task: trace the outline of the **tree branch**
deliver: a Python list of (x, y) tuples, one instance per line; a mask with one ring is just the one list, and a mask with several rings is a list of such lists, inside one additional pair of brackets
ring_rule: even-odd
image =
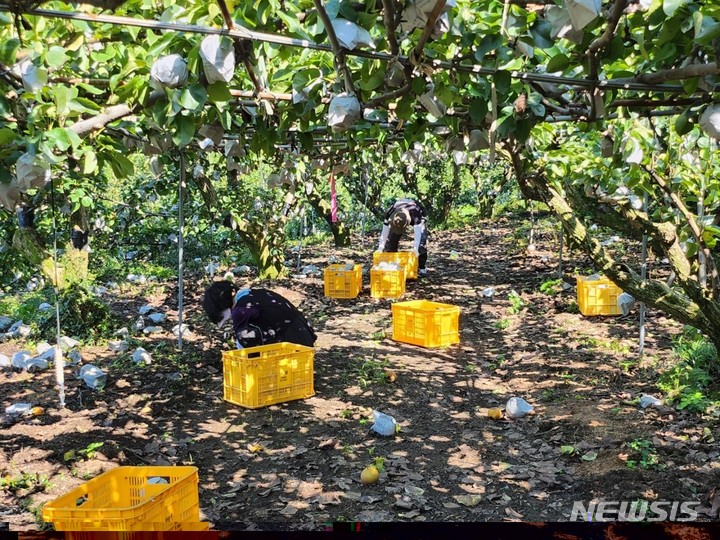
[(271, 101), (292, 101), (292, 94), (266, 91), (255, 92), (236, 90), (230, 90), (230, 94), (234, 97), (243, 98), (254, 98), (263, 99)]
[[(140, 105), (137, 103), (132, 105), (126, 104), (115, 105), (109, 107), (103, 112), (91, 118), (79, 121), (68, 127), (71, 130), (81, 137), (87, 136), (94, 131), (102, 128), (109, 123), (129, 115), (137, 110)], [(162, 91), (155, 91), (151, 93), (145, 106), (150, 106), (161, 97), (165, 95)]]
[(665, 70), (653, 73), (640, 74), (634, 77), (613, 79), (613, 82), (617, 84), (637, 83), (652, 84), (660, 84), (664, 82), (716, 75), (720, 74), (720, 67), (714, 63), (712, 64), (693, 64), (680, 68)]
[[(647, 304), (661, 309), (682, 323), (691, 325), (702, 330), (707, 336), (713, 336), (716, 329), (712, 321), (714, 317), (720, 316), (720, 307), (717, 303), (702, 297), (696, 282), (684, 282), (684, 293), (689, 291), (699, 299), (695, 302), (689, 297), (670, 288), (662, 281), (643, 279), (626, 265), (615, 261), (595, 238), (590, 235), (575, 211), (561, 194), (551, 186), (542, 174), (529, 175), (525, 172), (522, 158), (515, 148), (506, 143), (503, 148), (509, 152), (510, 160), (517, 179), (531, 193), (547, 204), (561, 221), (565, 231), (583, 250), (600, 270), (625, 291)], [(674, 227), (665, 227), (667, 233), (673, 234)]]
[(334, 59), (337, 71), (341, 74), (344, 80), (346, 92), (351, 95), (356, 95), (353, 79), (349, 69), (346, 64), (346, 58), (345, 53), (339, 43), (330, 19), (322, 3), (322, 0), (313, 0), (314, 4), (326, 30), (331, 47), (335, 56)]
[[(236, 53), (240, 53), (239, 55), (255, 89), (256, 93), (260, 94), (264, 89), (260, 83), (255, 73), (252, 61), (253, 49), (252, 43), (244, 38), (233, 37), (236, 47)], [(230, 30), (234, 30), (235, 26), (228, 8), (224, 0), (217, 0), (226, 26)]]
[[(587, 52), (588, 57), (597, 57), (597, 54), (610, 44), (610, 42), (615, 35), (615, 31), (625, 8), (628, 6), (628, 0), (615, 0), (610, 16), (607, 21), (607, 25), (604, 32), (589, 45)], [(597, 73), (591, 74), (590, 78), (597, 78)]]
[(409, 93), (412, 87), (410, 81), (403, 86), (403, 87), (374, 98), (366, 102), (366, 107), (375, 107), (382, 104), (387, 101), (397, 98), (401, 97)]
[(383, 18), (386, 30), (386, 35), (392, 56), (398, 56), (400, 53), (399, 45), (396, 38), (395, 9), (394, 10), (393, 0), (383, 0)]
[(707, 264), (710, 270), (711, 282), (711, 298), (717, 298), (720, 290), (720, 277), (712, 255), (702, 236), (702, 232), (694, 216), (689, 211), (682, 200), (670, 187), (665, 180), (647, 166), (643, 165), (643, 169), (647, 172), (650, 177), (662, 190), (669, 198), (686, 221), (698, 247), (705, 256)]
[(424, 30), (418, 42), (414, 48), (413, 53), (410, 55), (411, 61), (413, 57), (418, 61), (422, 58), (424, 47), (434, 28), (436, 22), (446, 4), (446, 0), (438, 0), (430, 15), (428, 16)]

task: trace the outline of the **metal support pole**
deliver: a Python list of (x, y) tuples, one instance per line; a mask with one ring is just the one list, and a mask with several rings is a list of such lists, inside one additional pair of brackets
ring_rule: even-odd
[(364, 202), (361, 221), (361, 239), (360, 244), (364, 247), (365, 226), (366, 222), (366, 215), (368, 211), (367, 205), (369, 188), (368, 190), (369, 180), (369, 176), (367, 172), (367, 163), (365, 163), (363, 169), (363, 173), (365, 181), (365, 193)]
[(558, 258), (559, 258), (558, 269), (558, 278), (562, 278), (563, 272), (563, 239), (564, 241), (563, 232), (563, 226), (561, 221), (560, 226), (559, 251)]
[(56, 326), (56, 344), (54, 354), (54, 365), (56, 380), (58, 388), (59, 404), (60, 408), (65, 408), (64, 362), (63, 355), (60, 346), (61, 331), (59, 305), (60, 288), (58, 268), (57, 247), (56, 210), (54, 180), (51, 176), (51, 193), (52, 215), (53, 243), (53, 261), (54, 283)]
[[(698, 262), (698, 280), (701, 288), (706, 289), (707, 287), (707, 262), (705, 254), (699, 245), (697, 254)], [(705, 175), (702, 175), (700, 181), (701, 182), (700, 191), (697, 203), (697, 207), (698, 223), (701, 228), (704, 228), (703, 223), (704, 211), (705, 183)]]
[(183, 341), (183, 265), (184, 247), (183, 243), (184, 239), (184, 215), (183, 208), (184, 194), (186, 187), (186, 167), (184, 153), (180, 152), (179, 158), (180, 172), (180, 177), (178, 197), (178, 218), (179, 222), (178, 247), (178, 348), (182, 351)]
[(534, 252), (535, 248), (534, 242), (535, 232), (535, 222), (534, 205), (532, 199), (529, 202), (531, 224), (528, 249)]
[(307, 219), (306, 212), (303, 208), (303, 219), (300, 223), (300, 232), (298, 245), (297, 260), (297, 270), (299, 273), (301, 266), (301, 256), (306, 225)]
[[(640, 306), (639, 337), (639, 357), (642, 358), (644, 352), (645, 336), (645, 329), (646, 307), (645, 303), (641, 301)], [(642, 280), (647, 279), (647, 265), (648, 243), (648, 239), (647, 234), (643, 234), (642, 243), (642, 259), (640, 276)], [(646, 214), (648, 210), (649, 198), (647, 193), (644, 194), (643, 210)]]

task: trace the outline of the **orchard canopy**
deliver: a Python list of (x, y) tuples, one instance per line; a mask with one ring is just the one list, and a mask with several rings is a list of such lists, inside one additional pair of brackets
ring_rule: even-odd
[[(452, 0), (288, 1), (92, 0), (87, 3), (25, 2), (0, 3), (0, 202), (8, 221), (18, 208), (47, 206), (52, 195), (69, 206), (75, 226), (84, 231), (109, 173), (118, 178), (133, 176), (141, 155), (155, 176), (187, 177), (189, 192), (201, 198), (208, 212), (223, 216), (251, 248), (268, 276), (281, 270), (276, 261), (284, 241), (275, 233), (302, 202), (330, 216), (326, 187), (329, 174), (346, 175), (351, 194), (370, 208), (368, 177), (382, 183), (382, 171), (412, 172), (415, 165), (439, 154), (459, 168), (482, 162), (507, 163), (507, 179), (517, 182), (524, 197), (545, 203), (561, 222), (567, 237), (586, 252), (602, 272), (635, 297), (700, 330), (720, 346), (720, 282), (715, 261), (720, 190), (715, 140), (720, 133), (720, 107), (716, 108), (720, 64), (720, 2), (684, 0)], [(625, 237), (646, 241), (655, 254), (670, 261), (672, 280), (644, 279), (639, 269), (610, 254), (592, 235), (593, 225), (612, 228)], [(271, 164), (264, 192), (250, 192), (242, 179), (260, 163)], [(27, 249), (29, 236), (12, 247), (41, 264), (44, 255)], [(349, 232), (333, 220), (335, 241), (347, 244)], [(229, 195), (217, 191), (221, 180), (233, 187)]]

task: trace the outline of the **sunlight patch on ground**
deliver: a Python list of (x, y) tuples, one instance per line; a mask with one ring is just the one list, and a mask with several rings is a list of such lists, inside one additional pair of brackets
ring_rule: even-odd
[(473, 469), (482, 464), (482, 460), (478, 451), (466, 444), (463, 444), (453, 450), (448, 451), (449, 456), (447, 461), (448, 465), (458, 467), (464, 469)]

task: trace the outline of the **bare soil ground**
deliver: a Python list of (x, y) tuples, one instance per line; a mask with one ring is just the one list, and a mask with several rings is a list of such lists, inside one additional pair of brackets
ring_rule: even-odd
[[(43, 416), (5, 425), (0, 432), (0, 521), (9, 521), (11, 530), (39, 530), (41, 506), (96, 475), (120, 465), (191, 464), (199, 469), (201, 518), (221, 530), (318, 530), (328, 521), (568, 521), (573, 501), (700, 501), (705, 519), (716, 518), (720, 472), (717, 420), (670, 409), (639, 409), (636, 399), (644, 393), (656, 394), (657, 371), (672, 363), (671, 339), (682, 327), (650, 309), (644, 357), (638, 359), (638, 310), (627, 317), (583, 317), (574, 309), (575, 287), (553, 296), (540, 292), (540, 285), (558, 276), (557, 246), (552, 238), (535, 237), (535, 251), (518, 251), (512, 222), (496, 221), (481, 228), (435, 233), (430, 240), (429, 276), (409, 283), (403, 300), (426, 299), (461, 306), (460, 345), (442, 349), (427, 349), (392, 341), (391, 301), (371, 299), (367, 273), (362, 294), (354, 301), (324, 298), (322, 278), (290, 278), (265, 285), (285, 295), (309, 317), (317, 331), (314, 397), (250, 411), (223, 401), (221, 350), (228, 350), (227, 340), (206, 322), (199, 303), (208, 278), (185, 279), (186, 321), (193, 330), (180, 353), (171, 332), (136, 337), (155, 359), (151, 366), (135, 367), (128, 352), (118, 354), (99, 346), (82, 348), (83, 360), (109, 371), (108, 385), (101, 391), (89, 389), (66, 368), (66, 408), (59, 409), (53, 373), (0, 372), (2, 406), (22, 401), (45, 407)], [(150, 303), (168, 315), (167, 329), (177, 324), (177, 284), (163, 283), (140, 286), (125, 284), (107, 300), (131, 327), (141, 305)], [(323, 268), (331, 255), (369, 267), (375, 238), (367, 238), (363, 248), (341, 250), (326, 245), (303, 249), (303, 261)], [(521, 396), (535, 407), (530, 416), (517, 420), (490, 420), (487, 408), (501, 407), (513, 396)], [(384, 438), (369, 432), (373, 408), (394, 416), (401, 428), (395, 437)], [(378, 459), (385, 465), (378, 484), (364, 485), (359, 480), (361, 470)], [(585, 259), (575, 254), (563, 269), (567, 278), (588, 268)], [(0, 343), (0, 352), (9, 356), (25, 343)], [(509, 296), (514, 289), (524, 304), (515, 310)], [(497, 292), (490, 300), (481, 291), (491, 285)], [(384, 369), (393, 369), (398, 379), (388, 382)], [(89, 457), (81, 453), (102, 442)]]

